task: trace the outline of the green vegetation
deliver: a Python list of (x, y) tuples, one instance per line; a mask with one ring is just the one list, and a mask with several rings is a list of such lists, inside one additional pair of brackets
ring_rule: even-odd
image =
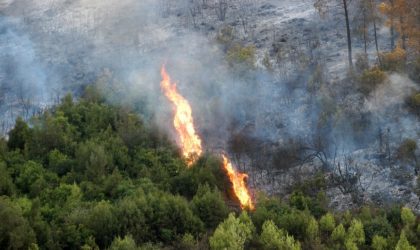
[[(221, 168), (219, 159), (209, 155), (204, 156), (196, 162), (192, 169), (188, 169), (176, 148), (166, 137), (148, 125), (138, 116), (124, 109), (107, 105), (93, 88), (88, 88), (83, 98), (75, 102), (71, 96), (66, 96), (60, 105), (35, 117), (28, 123), (19, 118), (7, 139), (0, 139), (0, 249), (220, 249), (371, 249), (413, 249), (420, 247), (420, 227), (419, 220), (410, 209), (397, 207), (392, 209), (370, 207), (343, 213), (328, 212), (324, 191), (310, 189), (314, 184), (302, 185), (285, 201), (275, 197), (266, 197), (262, 194), (258, 195), (256, 211), (242, 212), (234, 204), (229, 184)], [(408, 141), (401, 149), (401, 153), (411, 153), (412, 145)]]

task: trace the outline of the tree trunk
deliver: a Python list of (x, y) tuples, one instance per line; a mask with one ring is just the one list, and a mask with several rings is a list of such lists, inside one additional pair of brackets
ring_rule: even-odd
[[(395, 34), (394, 29), (394, 19), (393, 14), (391, 14), (390, 21), (390, 25), (391, 41), (391, 50), (394, 50), (395, 49), (395, 45), (394, 36), (395, 38), (394, 32)], [(393, 10), (394, 8), (394, 1), (390, 1), (391, 7)]]
[(375, 0), (370, 0), (370, 7), (372, 11), (373, 19), (374, 34), (375, 46), (378, 60), (379, 64), (380, 66), (381, 64), (381, 60), (379, 52), (378, 40), (377, 35), (376, 17), (376, 12), (373, 1)]
[(400, 16), (400, 20), (401, 34), (400, 34), (402, 43), (402, 47), (405, 51), (406, 49), (406, 37), (404, 25), (405, 25), (404, 23), (403, 16)]
[(352, 53), (351, 35), (350, 26), (348, 9), (347, 4), (347, 0), (343, 0), (343, 5), (345, 13), (346, 26), (347, 32), (347, 37), (348, 51), (348, 55), (349, 65), (351, 69), (353, 68)]
[(379, 48), (378, 44), (377, 33), (376, 21), (376, 17), (375, 16), (373, 22), (374, 28), (374, 32), (375, 46), (378, 60), (380, 65), (381, 65), (381, 60), (379, 52)]
[(363, 16), (364, 16), (363, 23), (363, 31), (364, 47), (364, 51), (366, 55), (367, 53), (367, 29), (366, 25), (367, 27), (366, 23), (367, 17), (365, 10)]

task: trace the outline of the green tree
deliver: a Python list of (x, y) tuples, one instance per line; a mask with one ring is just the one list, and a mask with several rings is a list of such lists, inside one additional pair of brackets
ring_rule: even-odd
[(19, 175), (16, 179), (16, 183), (18, 187), (23, 193), (30, 194), (31, 196), (35, 196), (39, 194), (46, 188), (51, 185), (55, 185), (58, 180), (57, 176), (51, 173), (46, 172), (42, 165), (36, 162), (32, 161), (28, 161), (21, 167)]
[(409, 241), (408, 241), (404, 231), (402, 231), (400, 237), (400, 238), (397, 244), (395, 249), (398, 250), (415, 250), (416, 248), (414, 246), (410, 245)]
[(13, 180), (4, 162), (0, 161), (0, 196), (3, 195), (12, 196), (15, 190), (15, 186), (13, 182)]
[(372, 240), (372, 244), (371, 245), (374, 250), (386, 250), (388, 245), (387, 241), (384, 237), (376, 235), (375, 235)]
[(248, 223), (243, 223), (240, 218), (235, 218), (235, 214), (231, 213), (226, 220), (221, 223), (216, 229), (213, 235), (209, 240), (211, 249), (216, 250), (222, 250), (226, 249), (239, 250), (244, 249), (245, 243), (251, 239), (253, 231), (253, 225)]
[(28, 249), (31, 245), (36, 243), (35, 234), (29, 223), (23, 216), (21, 208), (17, 205), (12, 202), (9, 198), (4, 196), (0, 196), (0, 249)]
[(335, 227), (335, 221), (334, 216), (330, 213), (328, 213), (321, 217), (321, 218), (319, 222), (320, 229), (325, 232), (327, 232), (329, 233), (333, 231)]
[(401, 218), (404, 224), (404, 226), (409, 227), (413, 225), (416, 219), (416, 217), (413, 213), (410, 208), (404, 207), (401, 210)]
[(365, 243), (365, 235), (363, 225), (361, 221), (356, 219), (353, 219), (347, 233), (347, 240), (357, 243), (359, 245), (361, 245)]
[(18, 117), (15, 123), (15, 125), (13, 129), (9, 132), (9, 138), (7, 143), (8, 147), (12, 150), (18, 149), (23, 150), (30, 134), (30, 130), (29, 127), (25, 121), (20, 117)]
[(128, 235), (123, 238), (119, 237), (119, 236), (114, 239), (109, 249), (112, 250), (137, 250), (138, 248), (133, 238), (129, 235)]
[(343, 242), (345, 240), (346, 236), (346, 231), (343, 225), (344, 224), (339, 224), (333, 231), (331, 237), (332, 240), (338, 242)]
[(307, 238), (313, 241), (319, 236), (319, 227), (318, 223), (314, 217), (310, 217), (312, 218), (309, 220), (308, 226), (306, 232)]
[(110, 203), (105, 201), (101, 201), (96, 204), (91, 208), (87, 217), (86, 224), (88, 228), (94, 232), (94, 236), (99, 247), (102, 249), (111, 244), (117, 231), (118, 221), (113, 212), (113, 207)]
[(301, 249), (300, 243), (293, 238), (293, 236), (289, 236), (286, 232), (276, 226), (273, 221), (269, 220), (264, 223), (262, 227), (262, 231), (259, 239), (263, 247), (263, 249), (272, 250), (276, 249), (281, 250), (297, 250)]
[(216, 188), (212, 191), (208, 185), (204, 185), (199, 187), (197, 193), (194, 197), (191, 203), (192, 209), (195, 214), (205, 223), (207, 227), (212, 228), (216, 227), (219, 223), (225, 219), (228, 214), (228, 210), (226, 204), (225, 204), (219, 191)]

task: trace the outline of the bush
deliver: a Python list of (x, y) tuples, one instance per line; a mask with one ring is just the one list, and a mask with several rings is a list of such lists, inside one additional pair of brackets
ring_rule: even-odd
[(360, 88), (361, 92), (367, 95), (368, 94), (376, 88), (376, 87), (384, 82), (386, 78), (386, 74), (380, 69), (376, 67), (373, 68), (368, 70), (365, 70), (361, 76), (359, 81), (360, 83)]
[(255, 67), (256, 57), (256, 50), (254, 46), (243, 46), (239, 44), (236, 44), (227, 50), (227, 59), (229, 63), (232, 67), (238, 67), (243, 70), (252, 69)]
[(380, 54), (381, 68), (382, 70), (389, 71), (399, 71), (403, 70), (405, 66), (406, 56), (406, 51), (400, 47), (396, 47), (393, 51)]
[(232, 212), (227, 219), (218, 226), (213, 235), (209, 240), (210, 245), (211, 249), (216, 250), (230, 249), (235, 250), (242, 250), (246, 242), (252, 238), (253, 230), (253, 224), (245, 223), (239, 218), (235, 218), (234, 214)]
[(263, 224), (262, 228), (262, 232), (260, 236), (260, 241), (264, 249), (270, 250), (271, 249), (280, 249), (297, 250), (301, 250), (300, 243), (293, 238), (293, 236), (289, 236), (287, 233), (280, 229), (275, 225), (273, 221), (269, 220)]
[(197, 193), (194, 197), (191, 203), (192, 209), (195, 215), (197, 215), (205, 224), (209, 228), (215, 228), (219, 223), (225, 219), (228, 214), (228, 210), (226, 204), (225, 204), (219, 191), (216, 188), (212, 191), (208, 185), (200, 186)]
[(335, 221), (334, 216), (330, 213), (325, 214), (327, 215), (322, 216), (319, 222), (320, 228), (322, 231), (330, 233), (334, 230), (335, 226)]
[(420, 116), (420, 92), (415, 92), (408, 98), (407, 103), (408, 107), (412, 110), (412, 112)]
[(409, 161), (415, 159), (415, 152), (417, 148), (417, 144), (415, 140), (409, 139), (407, 139), (402, 142), (397, 151), (398, 158), (403, 161)]
[(371, 245), (374, 250), (386, 250), (388, 245), (387, 241), (384, 237), (376, 235), (373, 238), (372, 243)]

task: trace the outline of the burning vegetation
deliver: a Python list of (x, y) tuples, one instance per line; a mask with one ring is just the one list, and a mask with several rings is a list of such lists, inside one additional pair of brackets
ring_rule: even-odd
[(190, 105), (186, 99), (181, 95), (177, 92), (176, 84), (172, 82), (170, 77), (166, 71), (165, 66), (162, 66), (161, 70), (161, 74), (162, 78), (161, 85), (162, 90), (167, 98), (172, 104), (174, 112), (174, 116), (173, 123), (175, 129), (176, 129), (179, 141), (179, 145), (181, 148), (183, 156), (187, 159), (188, 166), (191, 166), (194, 162), (202, 153), (202, 149), (201, 140), (197, 134), (194, 125), (192, 114), (192, 110)]
[[(161, 87), (165, 95), (172, 104), (174, 108), (174, 116), (173, 123), (179, 138), (179, 146), (181, 147), (183, 156), (187, 159), (188, 166), (191, 166), (202, 153), (201, 139), (196, 133), (193, 120), (191, 107), (188, 101), (177, 91), (176, 84), (171, 82), (171, 79), (164, 66), (162, 66), (161, 71), (162, 80)], [(247, 174), (236, 172), (227, 156), (223, 154), (222, 156), (223, 162), (223, 167), (227, 174), (232, 185), (233, 191), (240, 203), (241, 208), (253, 210), (254, 206), (248, 188), (246, 184)]]

